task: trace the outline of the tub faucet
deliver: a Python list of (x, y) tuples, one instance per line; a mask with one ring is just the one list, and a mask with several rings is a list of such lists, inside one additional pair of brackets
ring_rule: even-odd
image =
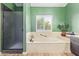
[(48, 36), (41, 34), (40, 33), (41, 36), (46, 37)]
[(32, 34), (30, 41), (31, 42), (35, 42), (33, 40), (34, 36)]

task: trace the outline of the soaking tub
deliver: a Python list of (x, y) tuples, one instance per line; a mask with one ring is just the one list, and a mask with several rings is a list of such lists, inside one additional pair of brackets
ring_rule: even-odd
[[(38, 53), (42, 52), (53, 53), (53, 52), (57, 53), (70, 52), (70, 40), (68, 38), (64, 37), (63, 38), (60, 34), (62, 33), (58, 32), (30, 32), (28, 33), (27, 34), (27, 39), (26, 44), (27, 42), (26, 48), (27, 52), (40, 52)], [(31, 41), (30, 42), (30, 40), (31, 40)]]

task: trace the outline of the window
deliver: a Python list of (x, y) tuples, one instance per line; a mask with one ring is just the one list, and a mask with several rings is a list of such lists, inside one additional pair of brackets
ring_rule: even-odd
[(52, 19), (53, 19), (52, 15), (36, 15), (36, 31), (38, 32), (51, 31), (52, 31)]

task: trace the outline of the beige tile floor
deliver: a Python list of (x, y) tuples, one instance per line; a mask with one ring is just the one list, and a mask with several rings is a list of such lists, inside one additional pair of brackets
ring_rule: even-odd
[(23, 54), (8, 54), (10, 53), (1, 54), (0, 56), (76, 56), (74, 54), (70, 53), (62, 53), (64, 54), (56, 53), (37, 53), (33, 52), (35, 53), (32, 52), (31, 53)]

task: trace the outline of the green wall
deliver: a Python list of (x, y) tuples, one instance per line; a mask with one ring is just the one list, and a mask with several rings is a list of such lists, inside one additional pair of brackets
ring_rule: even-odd
[(66, 23), (69, 23), (70, 25), (70, 30), (68, 31), (72, 32), (71, 31), (75, 32), (79, 32), (79, 3), (69, 3), (66, 7), (66, 15), (67, 13), (66, 17), (67, 15), (66, 19)]
[(67, 31), (71, 32), (72, 30), (71, 20), (69, 20), (70, 16), (70, 14), (69, 10), (71, 10), (68, 6), (69, 4), (65, 7), (66, 11), (66, 17), (65, 15), (66, 18), (65, 23), (68, 24), (69, 24), (69, 30)]
[(23, 37), (24, 35), (23, 39), (24, 37), (23, 42), (23, 51), (26, 51), (26, 40), (28, 39), (25, 38), (27, 33), (30, 32), (31, 32), (31, 26), (30, 13), (30, 4), (23, 4), (23, 13), (24, 17), (23, 15), (24, 20), (23, 18), (23, 23), (24, 27), (23, 25), (24, 31), (23, 32), (24, 34)]
[(5, 7), (6, 6), (12, 10), (14, 10), (14, 4), (12, 3), (4, 3)]
[(30, 4), (26, 4), (26, 13), (25, 11), (26, 15), (26, 32), (30, 32), (31, 30), (31, 22), (30, 15), (31, 17), (30, 12)]
[(65, 14), (66, 16), (65, 12), (65, 8), (63, 7), (55, 7), (57, 8), (53, 7), (54, 8), (50, 7), (31, 7), (31, 31), (34, 32), (36, 31), (36, 17), (35, 19), (36, 15), (44, 15), (42, 14), (47, 15), (45, 14), (50, 15), (54, 16), (53, 17), (52, 24), (52, 31), (56, 32), (61, 31), (57, 28), (58, 24), (61, 24), (65, 22)]

